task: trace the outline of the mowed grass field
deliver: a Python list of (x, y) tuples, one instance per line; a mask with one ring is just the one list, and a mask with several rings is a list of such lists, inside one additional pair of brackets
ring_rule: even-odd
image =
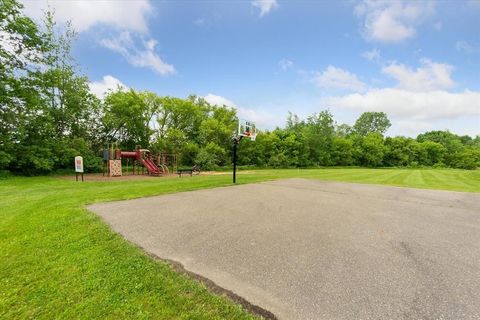
[[(228, 299), (211, 293), (200, 283), (184, 275), (177, 273), (166, 263), (154, 260), (113, 232), (96, 216), (88, 212), (83, 206), (90, 203), (134, 198), (154, 195), (230, 185), (232, 175), (207, 175), (181, 178), (158, 178), (101, 182), (97, 181), (76, 182), (53, 177), (11, 178), (0, 180), (0, 319), (102, 318), (119, 319), (123, 318), (156, 319), (250, 319), (256, 318)], [(274, 179), (299, 177), (319, 179), (472, 192), (480, 192), (480, 171), (445, 170), (379, 169), (323, 169), (293, 170), (262, 170), (240, 173), (238, 177), (238, 183), (251, 183)]]

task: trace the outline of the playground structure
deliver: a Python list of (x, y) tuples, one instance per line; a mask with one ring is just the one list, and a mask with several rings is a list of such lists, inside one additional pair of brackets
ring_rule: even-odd
[(139, 175), (147, 173), (149, 175), (158, 176), (167, 175), (171, 172), (176, 172), (178, 165), (178, 158), (177, 154), (161, 153), (155, 157), (153, 155), (148, 149), (143, 149), (137, 145), (134, 151), (123, 151), (119, 148), (117, 143), (108, 143), (104, 145), (103, 152), (103, 174), (112, 177), (121, 176), (123, 175), (122, 164), (122, 160), (125, 160), (126, 164), (126, 173), (128, 170), (130, 162), (132, 167), (131, 175)]

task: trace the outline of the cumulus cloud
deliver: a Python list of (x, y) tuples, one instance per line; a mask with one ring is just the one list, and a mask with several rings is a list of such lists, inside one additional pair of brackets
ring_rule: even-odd
[(258, 127), (268, 128), (275, 124), (279, 124), (279, 120), (273, 115), (265, 111), (261, 110), (256, 110), (249, 108), (239, 107), (232, 101), (224, 97), (210, 93), (203, 98), (212, 105), (222, 106), (225, 105), (229, 107), (235, 108), (237, 111), (237, 115), (240, 119), (244, 119), (249, 120), (255, 122)]
[(477, 123), (477, 130), (472, 130), (478, 133), (480, 122), (480, 92), (468, 90), (457, 92), (446, 91), (456, 85), (451, 76), (454, 66), (441, 63), (437, 63), (427, 59), (422, 59), (420, 67), (415, 69), (402, 64), (392, 63), (383, 67), (382, 72), (397, 81), (396, 87), (378, 88), (369, 87), (365, 92), (360, 92), (343, 95), (334, 95), (324, 98), (321, 102), (323, 106), (333, 109), (346, 110), (359, 112), (372, 111), (383, 111), (395, 119), (395, 124), (398, 134), (412, 133), (418, 133), (425, 130), (450, 128), (449, 123), (455, 120), (459, 123), (470, 121), (468, 126), (459, 131), (471, 133), (468, 128), (472, 128), (472, 121)]
[(322, 88), (339, 89), (344, 89), (356, 91), (363, 91), (367, 88), (366, 84), (360, 81), (355, 74), (353, 74), (346, 70), (329, 65), (327, 69), (320, 73), (318, 73), (314, 76), (313, 80), (316, 85)]
[(355, 14), (362, 20), (361, 29), (366, 39), (376, 41), (387, 43), (398, 43), (414, 37), (416, 34), (416, 27), (423, 19), (433, 13), (433, 2), (427, 1), (417, 1), (413, 2), (380, 0), (382, 1), (364, 0), (355, 7)]
[(108, 91), (111, 90), (115, 90), (118, 88), (126, 88), (128, 87), (124, 84), (118, 79), (110, 75), (107, 75), (102, 78), (102, 80), (97, 82), (93, 82), (89, 84), (90, 90), (91, 92), (99, 98), (103, 98)]
[(480, 92), (466, 90), (462, 92), (454, 93), (440, 90), (425, 92), (417, 92), (394, 88), (385, 88), (383, 89), (371, 89), (363, 94), (356, 93), (338, 97), (332, 97), (326, 98), (324, 102), (325, 106), (360, 111), (383, 111), (390, 115), (402, 118), (425, 120), (474, 116), (476, 117), (480, 116)]
[(101, 39), (100, 44), (109, 49), (120, 54), (132, 65), (138, 67), (147, 67), (164, 76), (176, 73), (174, 66), (164, 61), (155, 51), (157, 43), (156, 39), (142, 40), (134, 39), (131, 33), (124, 31), (116, 37)]
[(433, 130), (436, 128), (441, 130), (443, 128), (436, 126), (431, 123), (427, 121), (422, 120), (418, 120), (412, 119), (414, 120), (399, 120), (395, 121), (393, 125), (394, 125), (399, 133), (399, 135), (405, 135), (405, 133), (412, 135), (416, 135), (420, 132), (425, 132)]
[(392, 63), (389, 65), (382, 68), (382, 72), (398, 81), (397, 88), (415, 91), (427, 91), (452, 88), (455, 84), (451, 77), (451, 74), (453, 70), (453, 66), (446, 64), (433, 62), (427, 59), (423, 59), (421, 62), (422, 66), (414, 70), (411, 68), (402, 64)]
[(124, 1), (96, 0), (98, 1), (82, 0), (24, 0), (25, 10), (26, 14), (35, 19), (42, 19), (44, 15), (45, 10), (52, 9), (55, 13), (55, 20), (59, 23), (64, 23), (71, 20), (74, 29), (78, 32), (82, 32), (98, 25), (104, 25), (115, 28), (119, 32), (118, 36), (108, 39), (104, 39), (100, 41), (103, 46), (121, 54), (131, 65), (138, 67), (147, 67), (152, 69), (162, 75), (167, 75), (175, 73), (175, 69), (172, 65), (165, 62), (155, 51), (157, 43), (156, 39), (142, 40), (134, 40), (134, 36), (138, 38), (138, 36), (148, 34), (148, 30), (147, 19), (153, 11), (153, 7), (148, 0)]
[(253, 6), (260, 9), (260, 17), (262, 17), (270, 12), (270, 11), (278, 6), (277, 0), (253, 0), (254, 1), (251, 1), (252, 6)]
[(264, 129), (266, 128), (270, 128), (274, 125), (279, 124), (279, 119), (275, 116), (270, 113), (263, 110), (254, 110), (254, 109), (238, 107), (237, 110), (238, 117), (241, 119), (244, 119), (252, 121), (260, 128)]
[(25, 13), (35, 19), (42, 19), (44, 15), (44, 11), (50, 7), (55, 11), (55, 17), (57, 22), (62, 23), (70, 21), (77, 32), (83, 32), (98, 24), (103, 24), (115, 27), (119, 29), (140, 32), (144, 33), (148, 31), (146, 19), (151, 13), (153, 8), (148, 0), (124, 1), (111, 1), (99, 0), (95, 1), (85, 0), (23, 0)]
[(203, 97), (209, 104), (214, 105), (221, 106), (226, 105), (224, 106), (232, 107), (236, 108), (236, 105), (230, 100), (221, 96), (210, 93)]

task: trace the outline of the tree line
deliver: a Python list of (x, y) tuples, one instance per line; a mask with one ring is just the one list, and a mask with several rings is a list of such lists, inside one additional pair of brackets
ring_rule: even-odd
[[(76, 35), (70, 24), (60, 27), (55, 24), (53, 14), (47, 11), (43, 23), (38, 24), (23, 14), (21, 4), (14, 0), (0, 0), (0, 170), (26, 174), (40, 174), (71, 168), (74, 155), (82, 155), (87, 171), (100, 171), (102, 163), (102, 145), (107, 142), (118, 142), (123, 150), (132, 150), (137, 144), (156, 152), (178, 153), (183, 166), (197, 165), (207, 170), (229, 165), (231, 161), (232, 135), (237, 125), (236, 109), (225, 106), (216, 106), (195, 95), (185, 98), (163, 97), (151, 92), (120, 88), (109, 91), (102, 100), (90, 92), (89, 79), (82, 74), (71, 55), (71, 47)], [(261, 167), (301, 167), (324, 166), (413, 167), (428, 166), (473, 169), (480, 166), (480, 137), (459, 136), (448, 131), (430, 131), (413, 138), (403, 137), (384, 137), (391, 124), (386, 114), (378, 112), (364, 112), (352, 126), (336, 123), (328, 109), (304, 119), (289, 113), (285, 126), (274, 130), (259, 132), (255, 143), (245, 139), (241, 142), (238, 162), (242, 165)]]

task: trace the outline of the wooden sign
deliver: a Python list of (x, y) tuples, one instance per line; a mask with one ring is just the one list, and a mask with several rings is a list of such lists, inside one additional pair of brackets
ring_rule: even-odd
[(78, 173), (82, 173), (84, 172), (83, 165), (83, 158), (80, 156), (76, 156), (75, 159), (75, 172)]

